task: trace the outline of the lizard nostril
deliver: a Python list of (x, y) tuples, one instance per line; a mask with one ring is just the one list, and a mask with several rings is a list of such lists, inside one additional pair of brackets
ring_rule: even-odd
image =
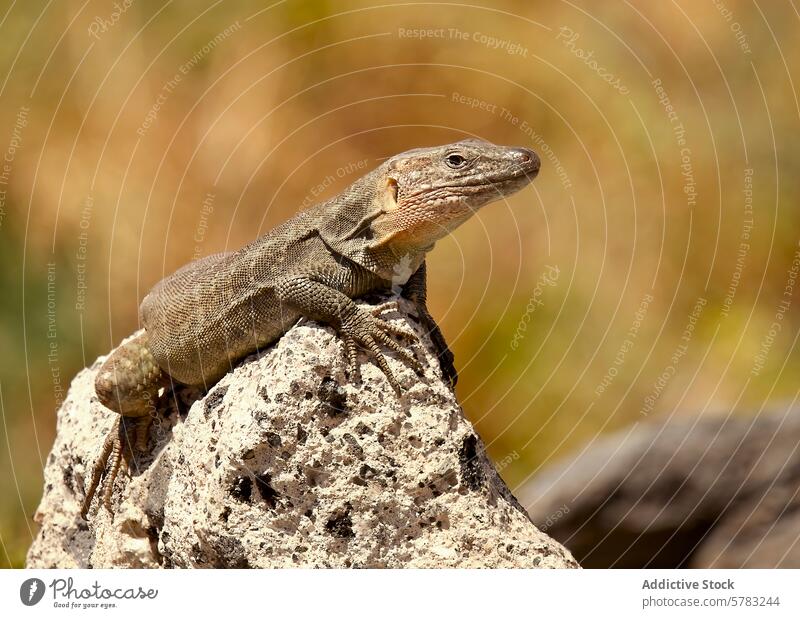
[(535, 152), (529, 149), (520, 147), (512, 149), (513, 154), (517, 161), (525, 168), (528, 173), (534, 173), (538, 172), (540, 165), (539, 159)]

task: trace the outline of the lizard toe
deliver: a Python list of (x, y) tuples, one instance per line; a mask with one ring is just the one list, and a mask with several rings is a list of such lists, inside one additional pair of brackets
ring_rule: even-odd
[(348, 357), (348, 367), (356, 366), (355, 349), (356, 345), (368, 351), (376, 364), (386, 376), (393, 389), (399, 394), (401, 390), (400, 385), (391, 369), (385, 356), (381, 349), (381, 345), (397, 353), (400, 358), (411, 366), (419, 373), (422, 369), (421, 363), (403, 346), (388, 336), (393, 334), (416, 341), (416, 335), (405, 331), (373, 315), (368, 311), (360, 309), (350, 314), (342, 323), (340, 332), (345, 344), (345, 350)]
[(360, 381), (360, 369), (357, 358), (358, 348), (356, 340), (352, 337), (348, 335), (344, 335), (343, 337), (345, 349), (346, 362), (347, 362), (346, 370), (347, 376), (356, 381)]
[(379, 340), (381, 344), (395, 352), (400, 358), (413, 368), (415, 372), (419, 374), (423, 373), (423, 369), (422, 365), (412, 353), (391, 338), (384, 332), (378, 332), (375, 337)]
[(111, 501), (113, 493), (114, 485), (120, 469), (122, 461), (122, 440), (117, 436), (114, 441), (110, 459), (109, 467), (107, 475), (104, 481), (102, 497), (102, 502), (104, 507), (109, 513), (113, 513)]
[(100, 485), (101, 479), (106, 471), (109, 460), (119, 443), (119, 434), (121, 418), (117, 418), (114, 424), (104, 440), (103, 446), (100, 455), (92, 467), (92, 475), (83, 502), (81, 512), (81, 518), (86, 519), (92, 501), (97, 490)]
[(374, 306), (369, 311), (373, 316), (377, 317), (385, 313), (397, 311), (399, 310), (399, 303), (396, 301), (387, 301)]
[(378, 320), (378, 328), (383, 332), (389, 333), (410, 342), (417, 342), (418, 340), (417, 335), (413, 332), (383, 320)]
[(367, 348), (371, 354), (375, 362), (387, 378), (387, 380), (398, 395), (400, 394), (402, 390), (400, 385), (390, 367), (386, 358), (380, 349), (377, 342), (371, 336)]

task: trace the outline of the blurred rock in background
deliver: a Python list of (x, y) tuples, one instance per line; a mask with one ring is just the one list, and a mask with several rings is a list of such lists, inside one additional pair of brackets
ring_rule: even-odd
[(800, 408), (776, 411), (762, 412), (748, 419), (722, 416), (699, 419), (677, 418), (657, 423), (643, 423), (588, 445), (578, 456), (548, 467), (517, 493), (539, 528), (568, 547), (585, 568), (675, 568), (679, 567), (716, 568), (800, 568)]

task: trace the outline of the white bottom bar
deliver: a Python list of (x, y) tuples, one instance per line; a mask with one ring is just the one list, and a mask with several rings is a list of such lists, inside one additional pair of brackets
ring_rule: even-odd
[(800, 616), (798, 600), (798, 570), (637, 571), (301, 571), (151, 571), (31, 570), (27, 571), (0, 571), (0, 607), (4, 616), (103, 615), (123, 617), (201, 615), (232, 617), (255, 611), (260, 616), (370, 616), (414, 616), (503, 615), (497, 612), (522, 612), (526, 615), (588, 615), (641, 616), (652, 615), (743, 616)]

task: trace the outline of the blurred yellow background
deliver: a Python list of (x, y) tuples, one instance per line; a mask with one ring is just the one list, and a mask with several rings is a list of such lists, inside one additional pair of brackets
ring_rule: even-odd
[(542, 156), (542, 172), (531, 188), (487, 208), (438, 246), (429, 258), (429, 303), (456, 355), (460, 400), (512, 489), (554, 458), (572, 453), (602, 433), (651, 418), (719, 412), (756, 413), (767, 402), (791, 401), (797, 396), (798, 270), (798, 79), (800, 17), (790, 4), (725, 0), (615, 3), (541, 1), (451, 3), (151, 1), (6, 2), (0, 5), (0, 365), (0, 564), (21, 566), (35, 530), (31, 517), (42, 492), (42, 469), (55, 434), (55, 412), (76, 373), (137, 328), (137, 303), (157, 280), (194, 257), (239, 247), (309, 204), (334, 195), (383, 158), (406, 149), (476, 136), (495, 142), (531, 147)]

